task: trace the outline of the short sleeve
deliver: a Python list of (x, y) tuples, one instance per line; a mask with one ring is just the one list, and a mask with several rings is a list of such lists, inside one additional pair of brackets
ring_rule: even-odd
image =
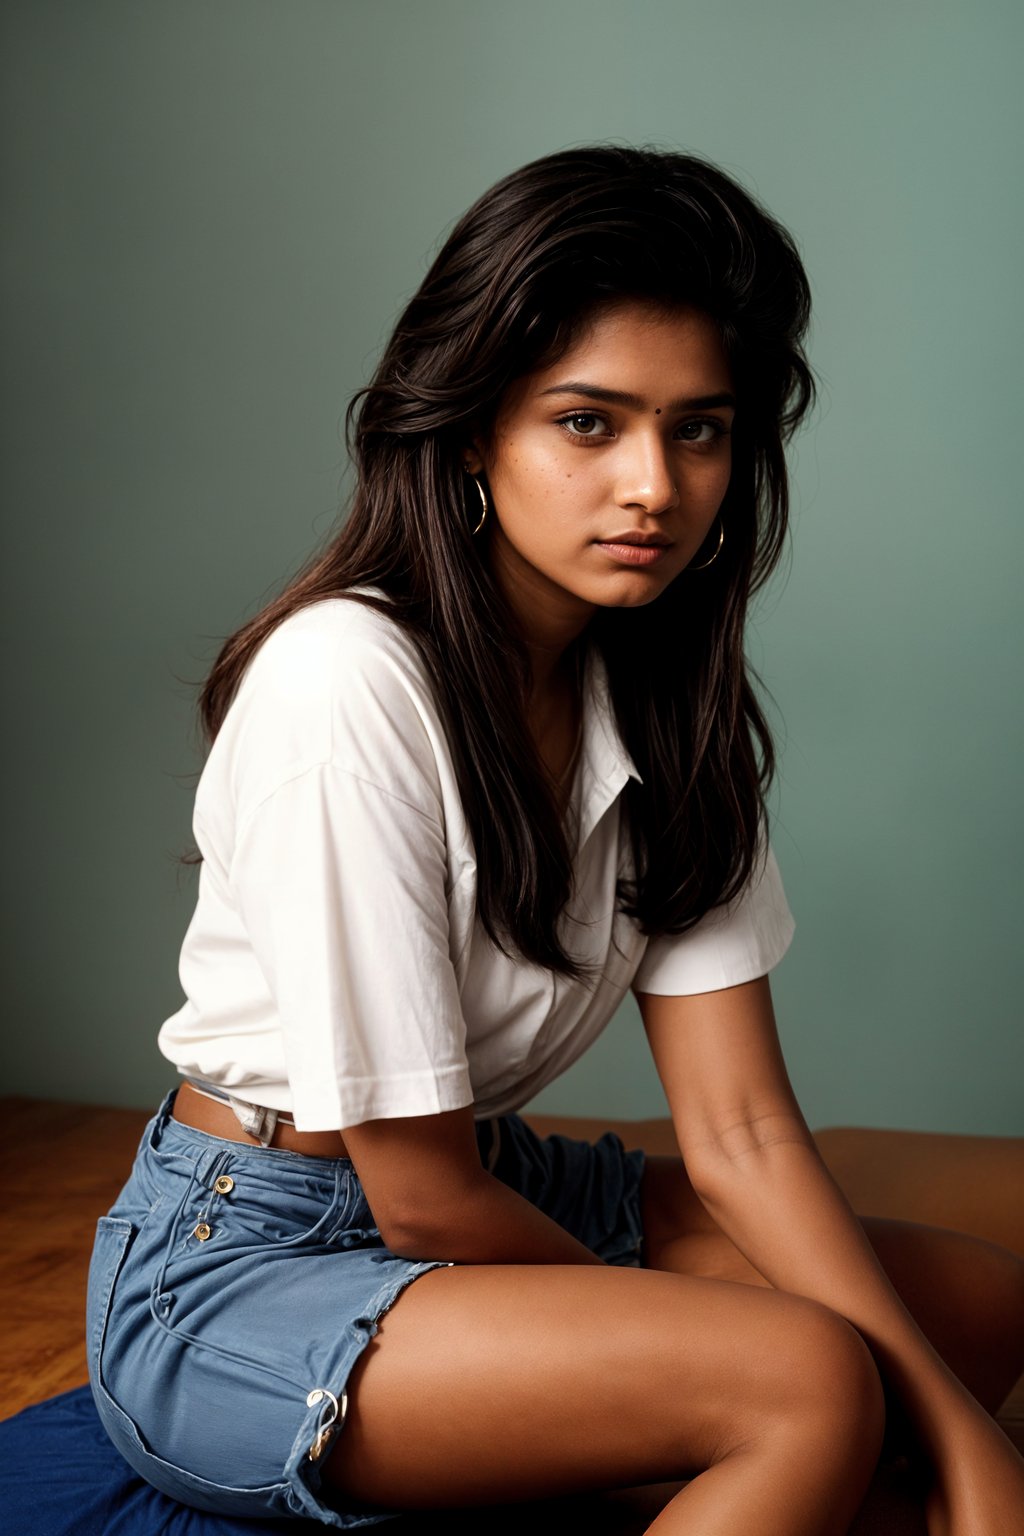
[(749, 884), (732, 902), (710, 911), (692, 929), (680, 935), (661, 935), (649, 941), (632, 984), (635, 991), (664, 995), (686, 995), (718, 990), (755, 979), (773, 969), (788, 949), (795, 927), (771, 846), (757, 862)]
[(255, 808), (241, 829), (229, 874), (238, 908), (277, 1011), (296, 1125), (301, 1130), (343, 1129), (366, 1120), (442, 1112), (472, 1104), (463, 1015), (449, 948), (445, 842), (442, 823), (393, 793), (332, 761), (312, 765), (280, 786)]

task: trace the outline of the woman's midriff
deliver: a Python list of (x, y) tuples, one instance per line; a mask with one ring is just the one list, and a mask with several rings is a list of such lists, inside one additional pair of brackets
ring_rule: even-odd
[[(251, 1146), (261, 1146), (259, 1139), (246, 1132), (229, 1106), (215, 1101), (196, 1091), (187, 1083), (183, 1083), (176, 1094), (172, 1115), (178, 1122), (218, 1137)], [(340, 1132), (300, 1132), (292, 1125), (279, 1121), (268, 1145), (274, 1148), (302, 1153), (319, 1158), (347, 1158), (349, 1154)]]

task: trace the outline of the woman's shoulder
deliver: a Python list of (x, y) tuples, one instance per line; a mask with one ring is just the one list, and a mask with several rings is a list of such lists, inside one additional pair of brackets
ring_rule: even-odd
[[(287, 615), (263, 640), (251, 658), (235, 699), (243, 708), (256, 702), (292, 715), (326, 708), (343, 711), (382, 704), (389, 698), (431, 694), (429, 673), (414, 636), (387, 608), (388, 598), (380, 589), (359, 586), (344, 594), (318, 599)], [(376, 598), (382, 607), (360, 600), (360, 594)]]
[(363, 586), (307, 603), (281, 620), (259, 645), (248, 666), (242, 687), (254, 680), (265, 686), (279, 680), (291, 691), (305, 679), (312, 685), (333, 674), (338, 661), (372, 667), (375, 657), (398, 662), (413, 673), (426, 673), (416, 639), (391, 611), (388, 596), (379, 588)]
[[(420, 776), (437, 790), (437, 753), (444, 750), (444, 737), (431, 679), (414, 636), (392, 615), (355, 597), (340, 594), (309, 603), (284, 618), (259, 645), (247, 667), (213, 749), (228, 769), (239, 807), (264, 798), (275, 787), (315, 767), (331, 765), (370, 780), (394, 792)], [(352, 591), (388, 601), (378, 588), (359, 587)]]

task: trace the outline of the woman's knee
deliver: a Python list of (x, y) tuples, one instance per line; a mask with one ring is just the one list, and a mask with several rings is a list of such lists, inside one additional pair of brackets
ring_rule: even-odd
[(799, 1423), (801, 1433), (835, 1446), (849, 1446), (861, 1455), (878, 1457), (885, 1430), (885, 1393), (876, 1363), (862, 1336), (848, 1320), (825, 1306), (805, 1298), (791, 1297), (780, 1339), (781, 1377), (776, 1400), (782, 1417)]

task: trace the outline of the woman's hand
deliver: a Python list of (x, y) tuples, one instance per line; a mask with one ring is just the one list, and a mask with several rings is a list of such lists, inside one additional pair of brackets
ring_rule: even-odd
[(965, 1404), (962, 1416), (952, 1421), (934, 1458), (934, 1478), (924, 1503), (929, 1536), (1010, 1536), (1024, 1530), (1024, 1460), (992, 1418), (971, 1400)]

